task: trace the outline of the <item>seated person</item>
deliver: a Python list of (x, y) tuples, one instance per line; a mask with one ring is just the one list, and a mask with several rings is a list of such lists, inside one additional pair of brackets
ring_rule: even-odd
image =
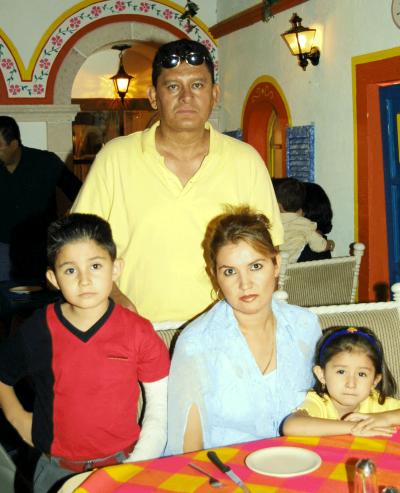
[[(324, 189), (318, 184), (310, 182), (304, 182), (305, 190), (306, 190), (304, 203), (302, 208), (303, 210), (304, 217), (317, 224), (317, 232), (327, 239), (327, 235), (332, 231), (332, 220), (333, 214), (330, 201)], [(322, 260), (332, 258), (331, 251), (327, 250), (322, 252), (313, 252), (307, 243), (297, 261), (299, 262), (315, 260)]]
[(277, 436), (283, 420), (293, 408), (293, 403), (303, 401), (306, 390), (312, 381), (311, 363), (315, 345), (321, 333), (317, 317), (307, 310), (272, 299), (280, 264), (280, 256), (271, 239), (268, 219), (262, 214), (255, 213), (247, 207), (236, 207), (210, 221), (203, 245), (208, 272), (219, 300), (214, 306), (189, 324), (182, 332), (177, 340), (171, 365), (170, 382), (168, 389), (168, 436), (166, 454), (172, 454)]
[(303, 183), (293, 178), (289, 178), (276, 183), (275, 191), (281, 214), (281, 218), (284, 229), (284, 242), (280, 247), (280, 252), (287, 252), (289, 256), (289, 263), (296, 263), (305, 246), (309, 245), (310, 249), (315, 252), (332, 251), (334, 248), (334, 242), (326, 239), (316, 231), (317, 224), (304, 217), (302, 209), (305, 197), (305, 188)]
[(312, 391), (308, 392), (305, 401), (298, 407), (296, 412), (286, 419), (283, 428), (284, 434), (289, 435), (314, 436), (349, 434), (360, 436), (392, 435), (396, 426), (400, 425), (400, 400), (392, 398), (396, 391), (396, 383), (385, 361), (382, 345), (371, 330), (364, 328), (340, 327), (327, 330), (316, 346), (314, 373), (317, 379)]
[[(60, 289), (65, 300), (36, 311), (19, 329), (13, 337), (0, 345), (0, 405), (6, 417), (25, 441), (36, 448), (42, 453), (35, 470), (34, 493), (45, 493), (62, 478), (101, 466), (156, 457), (162, 454), (166, 439), (166, 397), (169, 356), (166, 347), (147, 320), (110, 300), (111, 289), (122, 268), (122, 261), (116, 258), (116, 249), (109, 224), (97, 216), (86, 214), (73, 214), (55, 222), (49, 227), (47, 248), (49, 268), (47, 272), (48, 280)], [(25, 411), (12, 388), (24, 376), (29, 376), (33, 381), (36, 391), (33, 414)], [(136, 418), (140, 390), (138, 380), (143, 381), (146, 395), (146, 410), (141, 430)]]

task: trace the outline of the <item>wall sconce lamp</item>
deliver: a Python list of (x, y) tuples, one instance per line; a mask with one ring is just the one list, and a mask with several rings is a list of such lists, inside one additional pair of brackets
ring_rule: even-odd
[(292, 54), (298, 57), (298, 63), (305, 71), (308, 64), (308, 60), (310, 60), (311, 64), (315, 66), (319, 64), (320, 52), (313, 44), (316, 30), (301, 26), (302, 19), (295, 12), (290, 19), (292, 28), (282, 34), (281, 37), (283, 38)]
[(116, 45), (112, 46), (112, 49), (120, 50), (119, 57), (119, 66), (118, 70), (116, 74), (110, 78), (113, 82), (115, 90), (118, 94), (121, 100), (122, 106), (124, 103), (124, 98), (128, 92), (129, 86), (131, 81), (134, 77), (128, 74), (125, 70), (123, 64), (122, 56), (125, 49), (130, 48), (130, 45), (124, 44)]

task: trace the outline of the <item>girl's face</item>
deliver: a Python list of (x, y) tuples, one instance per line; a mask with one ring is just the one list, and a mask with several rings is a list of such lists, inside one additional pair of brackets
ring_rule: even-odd
[(333, 404), (341, 417), (346, 414), (357, 410), (360, 403), (366, 399), (382, 378), (382, 374), (376, 374), (373, 363), (364, 351), (354, 350), (350, 352), (344, 351), (333, 356), (326, 364), (324, 370), (319, 366), (314, 366), (314, 372), (319, 381), (326, 386), (327, 392), (331, 398)]

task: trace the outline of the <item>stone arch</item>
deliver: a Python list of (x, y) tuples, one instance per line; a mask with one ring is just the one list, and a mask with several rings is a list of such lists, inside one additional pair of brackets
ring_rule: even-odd
[[(35, 49), (28, 66), (24, 66), (17, 50), (1, 29), (0, 32), (0, 104), (52, 104), (54, 85), (65, 73), (61, 67), (65, 57), (69, 56), (72, 66), (75, 62), (69, 52), (74, 48), (75, 55), (78, 41), (92, 31), (109, 24), (115, 26), (115, 23), (142, 24), (146, 25), (150, 33), (155, 26), (160, 31), (171, 33), (176, 37), (188, 37), (204, 44), (209, 50), (215, 62), (216, 60), (216, 44), (205, 25), (198, 19), (193, 20), (193, 29), (188, 33), (186, 21), (180, 18), (185, 9), (168, 0), (154, 0), (150, 3), (141, 0), (99, 0), (84, 0), (83, 2), (68, 10), (52, 23)], [(134, 39), (135, 35), (134, 30), (129, 32), (127, 39)], [(113, 40), (123, 39), (121, 34)], [(216, 73), (219, 68), (216, 63)], [(104, 41), (101, 46), (105, 45)]]
[(54, 104), (69, 104), (71, 101), (71, 93), (74, 80), (85, 59), (93, 53), (106, 46), (121, 41), (150, 41), (157, 42), (161, 44), (167, 42), (177, 39), (178, 36), (160, 27), (139, 22), (127, 22), (109, 23), (91, 31), (79, 39), (63, 60), (59, 68), (54, 82), (53, 99)]

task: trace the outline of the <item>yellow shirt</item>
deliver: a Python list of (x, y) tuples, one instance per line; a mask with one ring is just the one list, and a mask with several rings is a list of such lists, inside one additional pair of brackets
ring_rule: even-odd
[(272, 223), (271, 236), (276, 245), (283, 242), (283, 233), (278, 206), (267, 169), (259, 154), (249, 145), (215, 131), (210, 125), (206, 124), (210, 131), (210, 149), (201, 166), (184, 187), (177, 176), (166, 167), (164, 159), (157, 151), (155, 145), (155, 125), (149, 129), (112, 140), (98, 153), (84, 184), (72, 208), (72, 212), (81, 212), (97, 214), (110, 222), (118, 250), (118, 255), (124, 259), (125, 265), (118, 286), (135, 304), (141, 315), (155, 322), (171, 320), (187, 320), (202, 311), (212, 302), (210, 281), (207, 277), (201, 244), (209, 221), (223, 210), (224, 204), (248, 204), (268, 217)]
[[(312, 417), (338, 420), (340, 417), (329, 396), (320, 397), (315, 391), (309, 391), (304, 401), (296, 410), (305, 410)], [(356, 412), (369, 414), (370, 413), (375, 413), (400, 409), (400, 400), (391, 397), (387, 397), (383, 405), (379, 404), (378, 399), (378, 393), (374, 391), (367, 399), (361, 402), (359, 408)]]

